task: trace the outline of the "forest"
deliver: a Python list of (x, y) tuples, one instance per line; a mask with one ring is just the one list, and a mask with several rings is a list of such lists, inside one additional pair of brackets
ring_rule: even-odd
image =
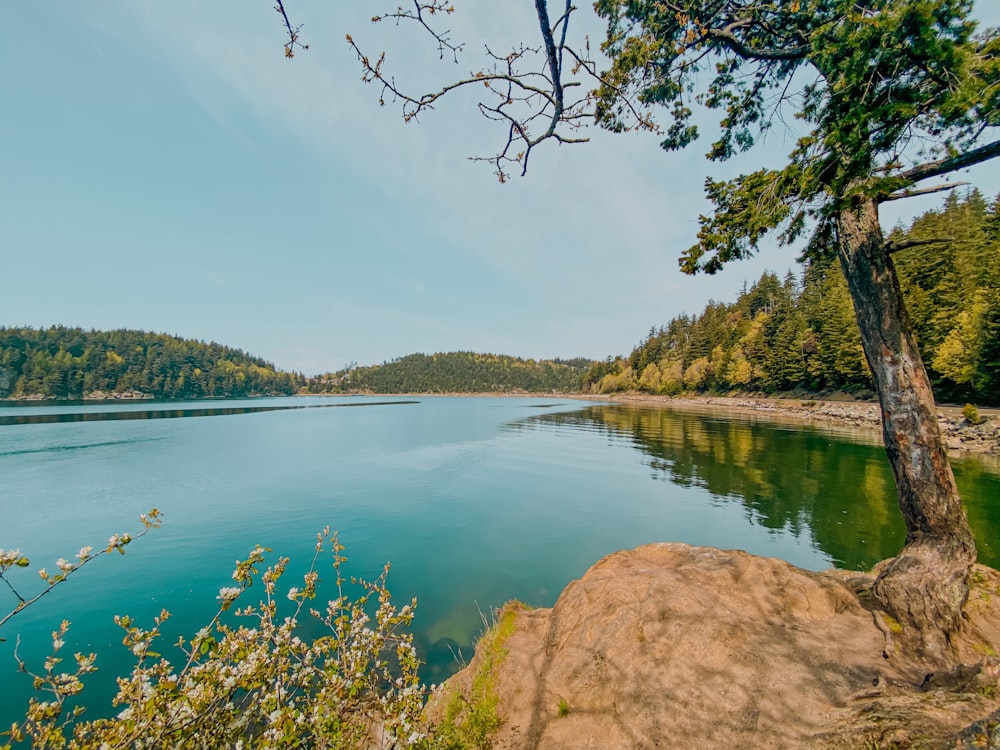
[(582, 376), (593, 363), (586, 359), (527, 360), (511, 356), (464, 352), (412, 354), (376, 366), (352, 368), (310, 379), (305, 390), (310, 393), (372, 392), (377, 393), (427, 393), (472, 392), (483, 393), (523, 391), (528, 392), (575, 392), (579, 390)]
[(93, 331), (61, 326), (47, 328), (0, 327), (0, 399), (36, 398), (71, 399), (134, 392), (157, 398), (237, 397), (256, 395), (289, 395), (295, 393), (305, 380), (301, 375), (276, 370), (272, 364), (239, 350), (217, 344), (134, 330)]
[[(612, 357), (594, 364), (583, 378), (583, 391), (600, 394), (631, 390), (657, 393), (753, 391), (771, 393), (791, 392), (826, 393), (842, 390), (866, 398), (873, 393), (848, 289), (836, 259), (819, 256), (806, 260), (801, 279), (789, 273), (782, 279), (767, 271), (732, 303), (710, 301), (699, 315), (679, 315), (650, 333), (628, 356)], [(952, 193), (941, 209), (929, 211), (915, 219), (908, 228), (898, 227), (887, 237), (889, 242), (944, 240), (909, 247), (894, 255), (902, 289), (938, 401), (1000, 404), (1000, 195), (990, 205), (978, 191), (971, 190), (961, 197)]]

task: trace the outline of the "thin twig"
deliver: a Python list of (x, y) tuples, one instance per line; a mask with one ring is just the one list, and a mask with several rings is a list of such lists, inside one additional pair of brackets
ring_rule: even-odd
[(293, 27), (283, 4), (283, 0), (276, 0), (275, 10), (281, 15), (288, 36), (288, 40), (284, 45), (285, 57), (289, 59), (294, 57), (295, 46), (303, 50), (308, 50), (309, 46), (299, 42), (299, 33), (302, 26), (301, 25)]
[(3, 573), (0, 573), (0, 578), (4, 581), (11, 591), (18, 599), (23, 606), (26, 603), (25, 600), (4, 575)]

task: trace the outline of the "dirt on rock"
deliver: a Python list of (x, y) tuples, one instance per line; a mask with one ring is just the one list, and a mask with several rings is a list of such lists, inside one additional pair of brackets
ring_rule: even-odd
[[(873, 580), (870, 575), (830, 571), (816, 574), (775, 559), (677, 543), (661, 543), (611, 554), (566, 588), (552, 609), (517, 610), (514, 632), (505, 643), (506, 655), (494, 668), (500, 725), (491, 741), (494, 749), (566, 750), (664, 748), (924, 748), (983, 747), (997, 723), (990, 715), (1000, 708), (1000, 574), (988, 568), (975, 568), (967, 631), (958, 647), (962, 668), (943, 674), (906, 661), (893, 646), (893, 624), (865, 607), (864, 589)], [(438, 690), (428, 710), (433, 720), (457, 692), (467, 696), (480, 662), (478, 657)]]

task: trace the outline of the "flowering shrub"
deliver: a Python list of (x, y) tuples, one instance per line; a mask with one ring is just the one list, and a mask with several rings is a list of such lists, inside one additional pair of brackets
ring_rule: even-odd
[[(68, 622), (53, 633), (53, 651), (38, 674), (19, 661), (20, 668), (33, 676), (36, 691), (46, 698), (31, 697), (24, 720), (0, 734), (1, 749), (29, 740), (35, 748), (313, 748), (404, 748), (429, 746), (427, 731), (422, 715), (426, 689), (417, 680), (418, 659), (408, 631), (416, 602), (396, 608), (386, 586), (388, 564), (373, 582), (350, 580), (360, 593), (349, 597), (343, 570), (343, 548), (328, 529), (317, 535), (314, 558), (299, 587), (280, 588), (289, 558), (281, 558), (261, 572), (268, 549), (258, 546), (234, 568), (232, 585), (218, 591), (219, 610), (206, 626), (175, 644), (179, 657), (175, 663), (156, 651), (162, 624), (171, 616), (165, 610), (145, 629), (126, 616), (115, 618), (137, 663), (129, 674), (118, 678), (117, 717), (86, 721), (80, 708), (67, 709), (66, 700), (82, 691), (84, 677), (95, 670), (96, 655), (73, 654), (73, 669), (63, 670), (61, 655)], [(318, 580), (317, 561), (327, 543), (332, 553), (337, 595), (321, 610), (308, 605), (315, 599)], [(43, 576), (51, 589), (92, 558), (130, 543), (131, 536), (113, 536), (108, 547), (97, 555), (83, 549), (76, 563), (57, 564), (61, 573)], [(6, 576), (10, 569), (29, 565), (20, 552), (0, 552), (0, 575), (14, 591)], [(323, 634), (306, 642), (297, 635), (306, 617), (320, 623)], [(262, 582), (260, 598), (252, 604), (243, 602), (254, 579)], [(19, 604), (0, 624), (38, 598), (24, 600), (18, 593)], [(144, 518), (145, 532), (160, 522), (155, 512)]]

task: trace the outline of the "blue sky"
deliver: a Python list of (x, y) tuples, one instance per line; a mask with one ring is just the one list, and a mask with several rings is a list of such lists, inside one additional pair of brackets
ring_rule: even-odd
[[(528, 176), (500, 186), (488, 168), (464, 157), (490, 152), (501, 135), (475, 114), (474, 100), (456, 96), (416, 124), (403, 125), (394, 106), (378, 107), (378, 89), (360, 83), (360, 69), (343, 37), (350, 32), (368, 49), (388, 49), (390, 66), (420, 91), (475, 68), (473, 54), (459, 66), (437, 60), (433, 47), (417, 35), (371, 25), (368, 19), (384, 4), (291, 0), (287, 4), (311, 48), (289, 62), (282, 57), (282, 28), (270, 1), (36, 0), (5, 7), (0, 42), (0, 175), (0, 325), (75, 325), (87, 328), (139, 328), (226, 343), (308, 374), (337, 369), (352, 360), (366, 365), (417, 351), (478, 350), (532, 357), (605, 356), (629, 350), (648, 330), (683, 311), (698, 313), (710, 298), (729, 300), (767, 267), (781, 274), (794, 264), (794, 249), (774, 249), (712, 277), (686, 277), (677, 270), (677, 257), (695, 238), (705, 175), (724, 176), (761, 165), (761, 153), (722, 169), (703, 160), (700, 143), (680, 154), (663, 154), (652, 137), (591, 133), (591, 144), (540, 148)], [(455, 36), (505, 46), (534, 34), (532, 4), (467, 2), (449, 22)], [(890, 203), (882, 217), (887, 226), (938, 204), (939, 198)], [(991, 196), (1000, 191), (995, 164), (964, 174)], [(763, 158), (789, 150), (792, 135), (771, 135)], [(1000, 26), (1000, 7), (979, 0), (978, 18)]]

